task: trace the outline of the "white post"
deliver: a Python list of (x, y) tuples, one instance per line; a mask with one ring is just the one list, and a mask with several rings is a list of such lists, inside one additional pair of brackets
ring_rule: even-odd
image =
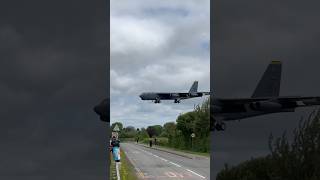
[(120, 177), (119, 166), (119, 162), (116, 162), (116, 168), (117, 180), (121, 180)]

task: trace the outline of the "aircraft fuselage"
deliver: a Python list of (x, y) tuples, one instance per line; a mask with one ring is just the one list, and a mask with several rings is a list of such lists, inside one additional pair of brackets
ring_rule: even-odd
[(156, 103), (160, 103), (162, 99), (163, 100), (174, 100), (174, 103), (180, 103), (180, 100), (192, 98), (201, 97), (206, 95), (210, 95), (210, 93), (208, 92), (198, 92), (198, 81), (195, 81), (192, 85), (189, 91), (190, 92), (173, 92), (175, 93), (169, 92), (145, 92), (139, 95), (139, 96), (141, 99), (142, 100), (151, 100), (155, 102)]
[(150, 92), (146, 92), (141, 94), (140, 95), (141, 100), (150, 100), (154, 101), (158, 103), (162, 100), (175, 100), (176, 103), (180, 102), (180, 100), (185, 99), (200, 97), (204, 96), (205, 95), (209, 95), (209, 93), (207, 92), (203, 92), (185, 93), (162, 93)]

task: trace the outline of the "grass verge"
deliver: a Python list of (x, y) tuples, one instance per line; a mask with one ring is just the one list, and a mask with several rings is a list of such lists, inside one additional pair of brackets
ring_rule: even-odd
[[(157, 147), (170, 150), (181, 152), (191, 154), (203, 156), (208, 157), (210, 157), (210, 153), (196, 152), (197, 151), (186, 150), (175, 148), (166, 146), (165, 146), (158, 145), (154, 147)], [(142, 144), (149, 145), (148, 143), (142, 142)]]
[[(135, 170), (133, 166), (130, 162), (126, 156), (126, 155), (122, 150), (120, 151), (121, 155), (121, 163), (119, 167), (120, 169), (120, 174), (121, 180), (138, 180), (138, 178)], [(110, 172), (110, 179), (115, 180), (113, 179), (117, 179), (116, 172), (116, 165), (114, 161), (112, 160), (112, 156), (111, 154)]]

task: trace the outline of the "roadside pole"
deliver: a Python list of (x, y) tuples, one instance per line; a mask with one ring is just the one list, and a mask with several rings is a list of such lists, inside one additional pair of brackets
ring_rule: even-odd
[(193, 138), (195, 137), (195, 133), (192, 133), (191, 136), (191, 149), (193, 150), (194, 149), (193, 146)]

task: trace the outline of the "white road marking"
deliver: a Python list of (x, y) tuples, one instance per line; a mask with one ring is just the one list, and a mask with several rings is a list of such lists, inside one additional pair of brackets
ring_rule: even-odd
[(207, 178), (191, 170), (187, 169), (186, 170), (204, 179)]
[(167, 162), (169, 161), (165, 159), (160, 157), (160, 159), (166, 162)]
[(182, 166), (179, 165), (170, 161), (169, 163), (181, 168)]
[[(134, 167), (137, 172), (137, 174), (143, 178), (144, 178), (144, 174), (143, 173), (138, 167), (135, 163), (134, 161), (137, 159), (132, 158), (128, 156), (127, 155), (129, 162), (130, 160), (130, 162)], [(126, 151), (123, 151), (128, 155), (130, 154)]]
[[(165, 159), (161, 157), (159, 157), (159, 156), (149, 152), (142, 149), (139, 149), (142, 151), (150, 155), (158, 158), (164, 161), (176, 166), (185, 170), (189, 172), (202, 178), (202, 179), (206, 179), (207, 178), (189, 169), (184, 168), (180, 165), (172, 162)], [(143, 174), (140, 169), (136, 169), (139, 173), (139, 170), (142, 175), (143, 175)]]
[(122, 179), (120, 177), (119, 165), (119, 162), (116, 162), (116, 170), (117, 180), (118, 180)]

